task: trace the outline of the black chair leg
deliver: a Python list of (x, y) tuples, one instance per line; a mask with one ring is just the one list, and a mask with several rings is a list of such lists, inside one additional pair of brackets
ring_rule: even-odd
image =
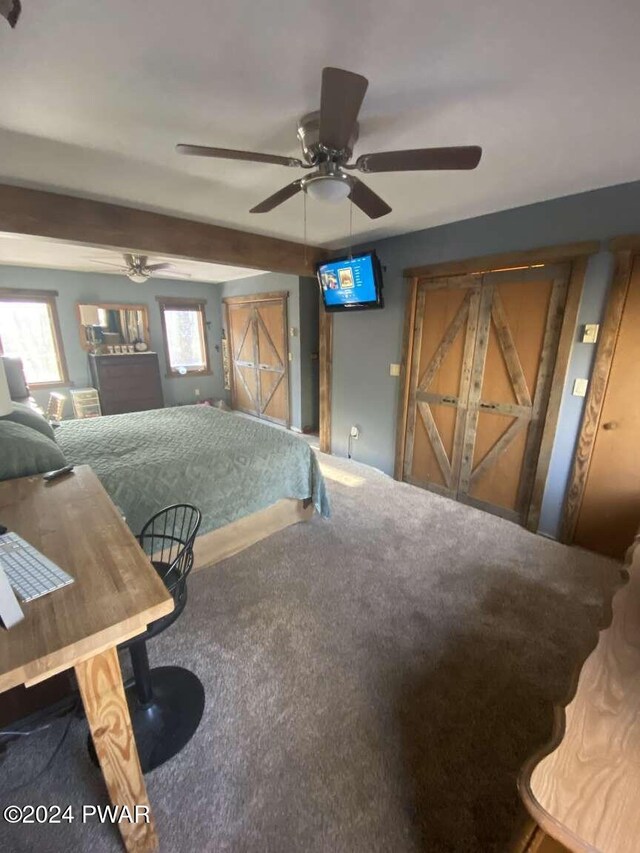
[(143, 639), (143, 641), (132, 643), (129, 649), (132, 664), (136, 694), (140, 705), (145, 706), (150, 704), (153, 700), (153, 694), (148, 656), (146, 643)]

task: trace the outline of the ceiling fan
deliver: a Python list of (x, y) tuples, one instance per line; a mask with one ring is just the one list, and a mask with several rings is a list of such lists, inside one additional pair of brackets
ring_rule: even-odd
[[(132, 281), (136, 283), (144, 283), (155, 274), (162, 271), (174, 270), (172, 263), (164, 263), (148, 264), (148, 256), (144, 255), (129, 253), (125, 253), (123, 256), (125, 266), (117, 265), (108, 263), (101, 260), (99, 262), (107, 266), (117, 266), (120, 272), (125, 275)], [(191, 278), (189, 274), (174, 271), (170, 274), (175, 278)]]
[(323, 68), (320, 110), (308, 113), (299, 120), (297, 133), (302, 149), (302, 159), (291, 157), (179, 143), (175, 149), (182, 154), (265, 163), (313, 170), (309, 175), (295, 180), (251, 209), (250, 213), (266, 213), (301, 191), (319, 200), (339, 201), (347, 197), (369, 217), (375, 219), (390, 213), (392, 208), (362, 181), (345, 170), (356, 170), (364, 173), (436, 170), (450, 170), (473, 169), (478, 165), (482, 152), (480, 146), (468, 146), (414, 149), (373, 153), (361, 155), (352, 163), (348, 163), (359, 132), (358, 116), (369, 81), (359, 74), (336, 68)]

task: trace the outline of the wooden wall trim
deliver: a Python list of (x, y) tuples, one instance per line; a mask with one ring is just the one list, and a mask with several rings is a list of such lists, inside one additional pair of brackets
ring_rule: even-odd
[(55, 290), (19, 289), (21, 288), (0, 288), (0, 299), (7, 301), (48, 301), (58, 296), (59, 292)]
[(570, 544), (573, 540), (585, 489), (611, 368), (631, 276), (634, 252), (629, 249), (617, 252), (613, 281), (608, 301), (606, 314), (597, 349), (595, 363), (592, 371), (579, 438), (566, 495), (561, 533), (561, 541)]
[(410, 367), (412, 359), (413, 341), (417, 287), (417, 278), (412, 278), (407, 281), (407, 287), (400, 368), (398, 405), (397, 412), (394, 475), (395, 480), (403, 481), (403, 477), (408, 405), (410, 385)]
[(320, 325), (319, 346), (319, 399), (320, 403), (319, 448), (322, 453), (332, 453), (332, 373), (333, 351), (333, 314), (326, 312), (321, 303), (319, 318)]
[(640, 235), (635, 234), (633, 235), (624, 235), (613, 238), (608, 243), (607, 248), (614, 253), (629, 250), (635, 253), (640, 252)]
[(300, 275), (315, 275), (315, 263), (328, 257), (326, 250), (276, 238), (207, 223), (69, 195), (0, 184), (0, 232), (18, 233), (79, 244), (86, 244), (128, 252), (173, 256), (205, 262), (239, 266)]
[(584, 256), (576, 259), (572, 264), (562, 323), (548, 401), (543, 431), (539, 451), (533, 487), (526, 523), (527, 528), (535, 532), (538, 528), (542, 503), (557, 426), (562, 398), (574, 339), (588, 258)]
[(185, 297), (163, 296), (157, 295), (155, 298), (160, 305), (173, 306), (190, 306), (197, 307), (206, 305), (207, 301), (206, 297)]
[(460, 260), (404, 269), (404, 277), (432, 278), (493, 271), (505, 268), (537, 264), (570, 261), (577, 257), (594, 254), (600, 251), (601, 245), (599, 241), (585, 241), (574, 243), (482, 256)]
[(289, 291), (279, 291), (277, 292), (273, 292), (261, 293), (253, 295), (246, 295), (226, 297), (222, 299), (223, 303), (230, 305), (279, 300), (284, 300), (289, 298)]

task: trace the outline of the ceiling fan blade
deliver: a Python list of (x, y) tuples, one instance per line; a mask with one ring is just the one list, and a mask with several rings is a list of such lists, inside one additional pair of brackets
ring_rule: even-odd
[(339, 150), (348, 148), (369, 81), (361, 75), (333, 67), (324, 67), (322, 74), (322, 83), (319, 134), (319, 142), (328, 149)]
[(383, 152), (361, 155), (355, 163), (355, 168), (363, 172), (388, 172), (422, 170), (467, 170), (476, 168), (482, 155), (482, 148), (478, 146), (461, 146), (457, 147), (428, 148)]
[[(193, 276), (189, 273), (181, 272), (165, 269), (165, 265), (163, 265), (163, 268), (159, 270), (156, 268), (146, 268), (151, 274), (153, 276), (160, 272), (160, 273), (164, 272), (172, 278), (179, 279), (189, 279)], [(167, 267), (170, 265), (166, 265)]]
[(124, 269), (122, 263), (113, 262), (106, 261), (100, 258), (88, 258), (87, 261), (93, 264), (98, 264), (105, 267), (111, 267), (120, 270)]
[(351, 189), (349, 197), (353, 203), (372, 219), (376, 219), (389, 213), (393, 210), (385, 201), (368, 187), (365, 183), (354, 177), (350, 177)]
[(297, 180), (283, 188), (250, 210), (251, 213), (263, 213), (268, 212), (290, 198), (301, 190), (301, 181)]
[(176, 151), (181, 154), (206, 157), (256, 162), (279, 165), (291, 167), (302, 167), (306, 165), (301, 160), (291, 157), (230, 149), (186, 144), (177, 144)]
[(157, 272), (169, 269), (171, 269), (173, 265), (170, 263), (159, 263), (157, 264), (145, 264), (145, 269), (151, 272)]

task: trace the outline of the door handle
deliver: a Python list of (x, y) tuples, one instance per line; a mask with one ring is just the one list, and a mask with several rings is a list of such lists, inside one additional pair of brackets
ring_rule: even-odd
[(605, 423), (604, 423), (602, 428), (608, 431), (612, 430), (617, 429), (619, 425), (618, 422), (614, 421), (610, 421)]

